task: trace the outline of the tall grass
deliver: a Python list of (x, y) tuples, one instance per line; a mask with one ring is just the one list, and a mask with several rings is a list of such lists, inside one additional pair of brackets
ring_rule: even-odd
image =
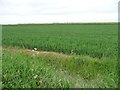
[(4, 51), (3, 52), (3, 69), (2, 80), (3, 88), (61, 88), (59, 87), (66, 88), (73, 88), (77, 87), (81, 88), (82, 87), (86, 88), (87, 87), (91, 88), (94, 87), (99, 88), (99, 87), (103, 88), (104, 87), (109, 88), (113, 88), (117, 87), (117, 77), (118, 79), (117, 72), (116, 68), (117, 66), (117, 61), (113, 60), (101, 59), (103, 61), (99, 61), (99, 59), (92, 58), (88, 56), (79, 56), (73, 55), (68, 57), (51, 55), (41, 55), (33, 56), (25, 53), (15, 52), (16, 51), (13, 52), (6, 50)]

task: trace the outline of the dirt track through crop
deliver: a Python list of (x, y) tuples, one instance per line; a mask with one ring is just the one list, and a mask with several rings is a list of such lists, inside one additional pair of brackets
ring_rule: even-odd
[(72, 56), (73, 55), (69, 55), (55, 52), (49, 51), (40, 51), (27, 49), (23, 49), (9, 48), (4, 48), (2, 49), (1, 47), (0, 51), (3, 50), (7, 50), (13, 52), (25, 53), (31, 55), (36, 56), (37, 55), (41, 55), (52, 56), (61, 57), (68, 58)]

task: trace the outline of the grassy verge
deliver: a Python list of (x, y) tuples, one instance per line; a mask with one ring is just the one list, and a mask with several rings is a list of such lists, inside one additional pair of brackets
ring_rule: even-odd
[(61, 55), (55, 54), (57, 55), (49, 54), (38, 54), (40, 55), (25, 53), (27, 52), (18, 52), (17, 50), (11, 51), (10, 49), (6, 49), (4, 50), (3, 51), (3, 55), (2, 68), (3, 66), (2, 73), (2, 80), (3, 88), (49, 88), (61, 87), (68, 88), (73, 87), (71, 88), (82, 87), (86, 88), (88, 87), (90, 88), (95, 87), (97, 88), (102, 87), (113, 88), (117, 87), (117, 69), (116, 71), (117, 65), (117, 60), (109, 58), (103, 58), (99, 59), (97, 58), (93, 58), (88, 56), (78, 55), (80, 56), (74, 55), (68, 55), (70, 56)]

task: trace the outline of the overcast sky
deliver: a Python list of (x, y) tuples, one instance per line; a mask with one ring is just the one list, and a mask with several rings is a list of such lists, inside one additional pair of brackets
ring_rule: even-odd
[(117, 22), (118, 20), (118, 1), (120, 0), (0, 0), (0, 24), (9, 23), (43, 23), (68, 22)]

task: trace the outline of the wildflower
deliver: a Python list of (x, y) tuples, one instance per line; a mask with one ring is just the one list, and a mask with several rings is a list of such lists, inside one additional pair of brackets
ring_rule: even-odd
[(37, 51), (37, 48), (34, 48), (35, 51)]
[(39, 75), (36, 75), (32, 78), (36, 79), (38, 76)]

